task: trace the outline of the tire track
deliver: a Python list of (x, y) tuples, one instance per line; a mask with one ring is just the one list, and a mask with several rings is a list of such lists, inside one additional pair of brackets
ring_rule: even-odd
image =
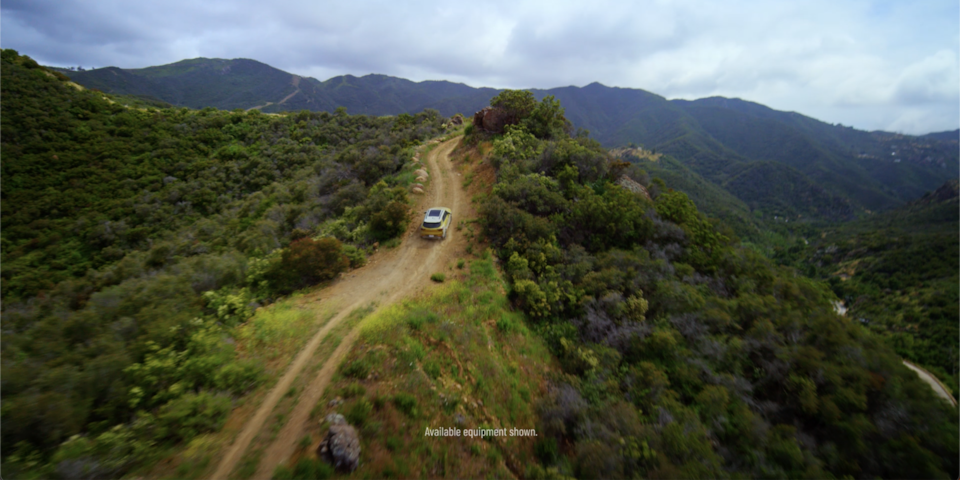
[[(427, 163), (433, 175), (426, 195), (412, 215), (412, 221), (400, 246), (348, 275), (333, 285), (317, 293), (324, 295), (330, 302), (338, 298), (345, 307), (311, 338), (239, 433), (234, 442), (226, 450), (212, 478), (225, 480), (235, 468), (254, 439), (260, 432), (279, 401), (302, 371), (327, 334), (356, 308), (374, 302), (381, 306), (390, 304), (419, 287), (429, 283), (427, 273), (441, 266), (444, 253), (457, 235), (455, 227), (450, 229), (446, 241), (420, 240), (418, 232), (424, 208), (441, 205), (450, 207), (455, 214), (465, 211), (461, 186), (453, 174), (449, 154), (459, 141), (458, 137), (438, 145), (427, 157)], [(342, 341), (301, 395), (290, 416), (274, 440), (265, 451), (254, 479), (269, 479), (277, 466), (292, 455), (308, 421), (310, 412), (324, 392), (338, 366), (357, 338), (360, 328), (358, 324)]]

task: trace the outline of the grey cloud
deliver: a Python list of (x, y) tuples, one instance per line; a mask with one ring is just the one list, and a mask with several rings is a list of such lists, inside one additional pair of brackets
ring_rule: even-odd
[(192, 57), (251, 58), (290, 72), (325, 79), (335, 75), (381, 73), (417, 80), (444, 79), (476, 86), (548, 88), (592, 83), (643, 89), (672, 98), (692, 98), (719, 95), (742, 98), (865, 129), (903, 128), (912, 133), (956, 128), (959, 78), (957, 56), (960, 7), (954, 2), (880, 4), (867, 0), (819, 0), (776, 2), (733, 0), (721, 3), (698, 0), (638, 3), (617, 1), (581, 3), (495, 1), (491, 2), (322, 2), (294, 0), (279, 4), (260, 1), (176, 0), (144, 2), (57, 0), (8, 0), (0, 4), (0, 43), (49, 64), (134, 68), (169, 63)]

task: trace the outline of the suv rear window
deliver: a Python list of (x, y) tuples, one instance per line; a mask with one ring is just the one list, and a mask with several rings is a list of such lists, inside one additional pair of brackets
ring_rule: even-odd
[(441, 222), (424, 222), (423, 224), (423, 228), (432, 229), (438, 228), (441, 226)]

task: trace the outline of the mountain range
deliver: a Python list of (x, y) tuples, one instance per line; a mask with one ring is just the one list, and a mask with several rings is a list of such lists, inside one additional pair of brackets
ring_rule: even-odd
[[(734, 98), (714, 97), (692, 100), (673, 100), (639, 89), (610, 87), (594, 82), (586, 86), (531, 90), (539, 100), (550, 94), (560, 101), (574, 127), (585, 129), (605, 147), (636, 146), (677, 159), (680, 163), (669, 168), (687, 170), (730, 194), (741, 209), (762, 218), (772, 217), (796, 220), (848, 220), (902, 205), (960, 175), (959, 130), (915, 136), (879, 131), (869, 132), (823, 122), (794, 112), (778, 111), (757, 103)], [(197, 58), (160, 66), (137, 69), (110, 67), (83, 71), (59, 70), (81, 85), (109, 93), (130, 95), (190, 108), (259, 109), (268, 113), (305, 110), (331, 111), (344, 106), (349, 113), (380, 116), (413, 113), (432, 107), (446, 117), (459, 113), (469, 115), (487, 105), (500, 90), (444, 81), (417, 82), (383, 75), (339, 76), (322, 81), (289, 73), (254, 60)], [(651, 165), (653, 170), (668, 168), (664, 165)]]

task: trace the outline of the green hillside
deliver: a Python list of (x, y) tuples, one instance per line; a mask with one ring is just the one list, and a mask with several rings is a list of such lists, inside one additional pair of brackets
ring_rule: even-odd
[[(121, 98), (73, 87), (63, 78), (12, 50), (3, 50), (0, 62), (2, 81), (2, 233), (2, 354), (2, 462), (4, 478), (117, 478), (130, 470), (157, 462), (173, 447), (220, 429), (234, 402), (279, 374), (276, 355), (293, 355), (317, 320), (287, 305), (248, 323), (257, 308), (300, 288), (329, 280), (351, 266), (361, 265), (376, 241), (388, 245), (408, 222), (407, 186), (414, 180), (413, 147), (440, 134), (444, 119), (432, 112), (386, 118), (305, 112), (280, 116), (251, 112), (126, 107)], [(235, 346), (246, 338), (247, 350), (239, 351)]]
[[(535, 138), (520, 126), (501, 136), (492, 138), (492, 162), (500, 167), (493, 191), (481, 207), (485, 235), (493, 242), (510, 284), (511, 297), (558, 359), (564, 373), (552, 378), (548, 397), (541, 406), (537, 455), (543, 466), (531, 465), (526, 473), (533, 478), (581, 477), (588, 478), (801, 478), (945, 477), (957, 474), (958, 413), (902, 364), (895, 352), (859, 321), (834, 313), (835, 295), (825, 283), (799, 276), (795, 270), (778, 266), (728, 236), (700, 213), (686, 194), (651, 183), (652, 200), (612, 184), (611, 159), (599, 143), (582, 137)], [(467, 141), (485, 141), (477, 134)]]
[(960, 263), (960, 217), (957, 181), (953, 180), (907, 206), (864, 220), (825, 228), (821, 235), (780, 250), (775, 254), (778, 261), (795, 266), (812, 277), (827, 280), (848, 309), (847, 315), (880, 334), (899, 354), (936, 373), (955, 393), (960, 391), (958, 377), (960, 325), (960, 275), (957, 267)]

